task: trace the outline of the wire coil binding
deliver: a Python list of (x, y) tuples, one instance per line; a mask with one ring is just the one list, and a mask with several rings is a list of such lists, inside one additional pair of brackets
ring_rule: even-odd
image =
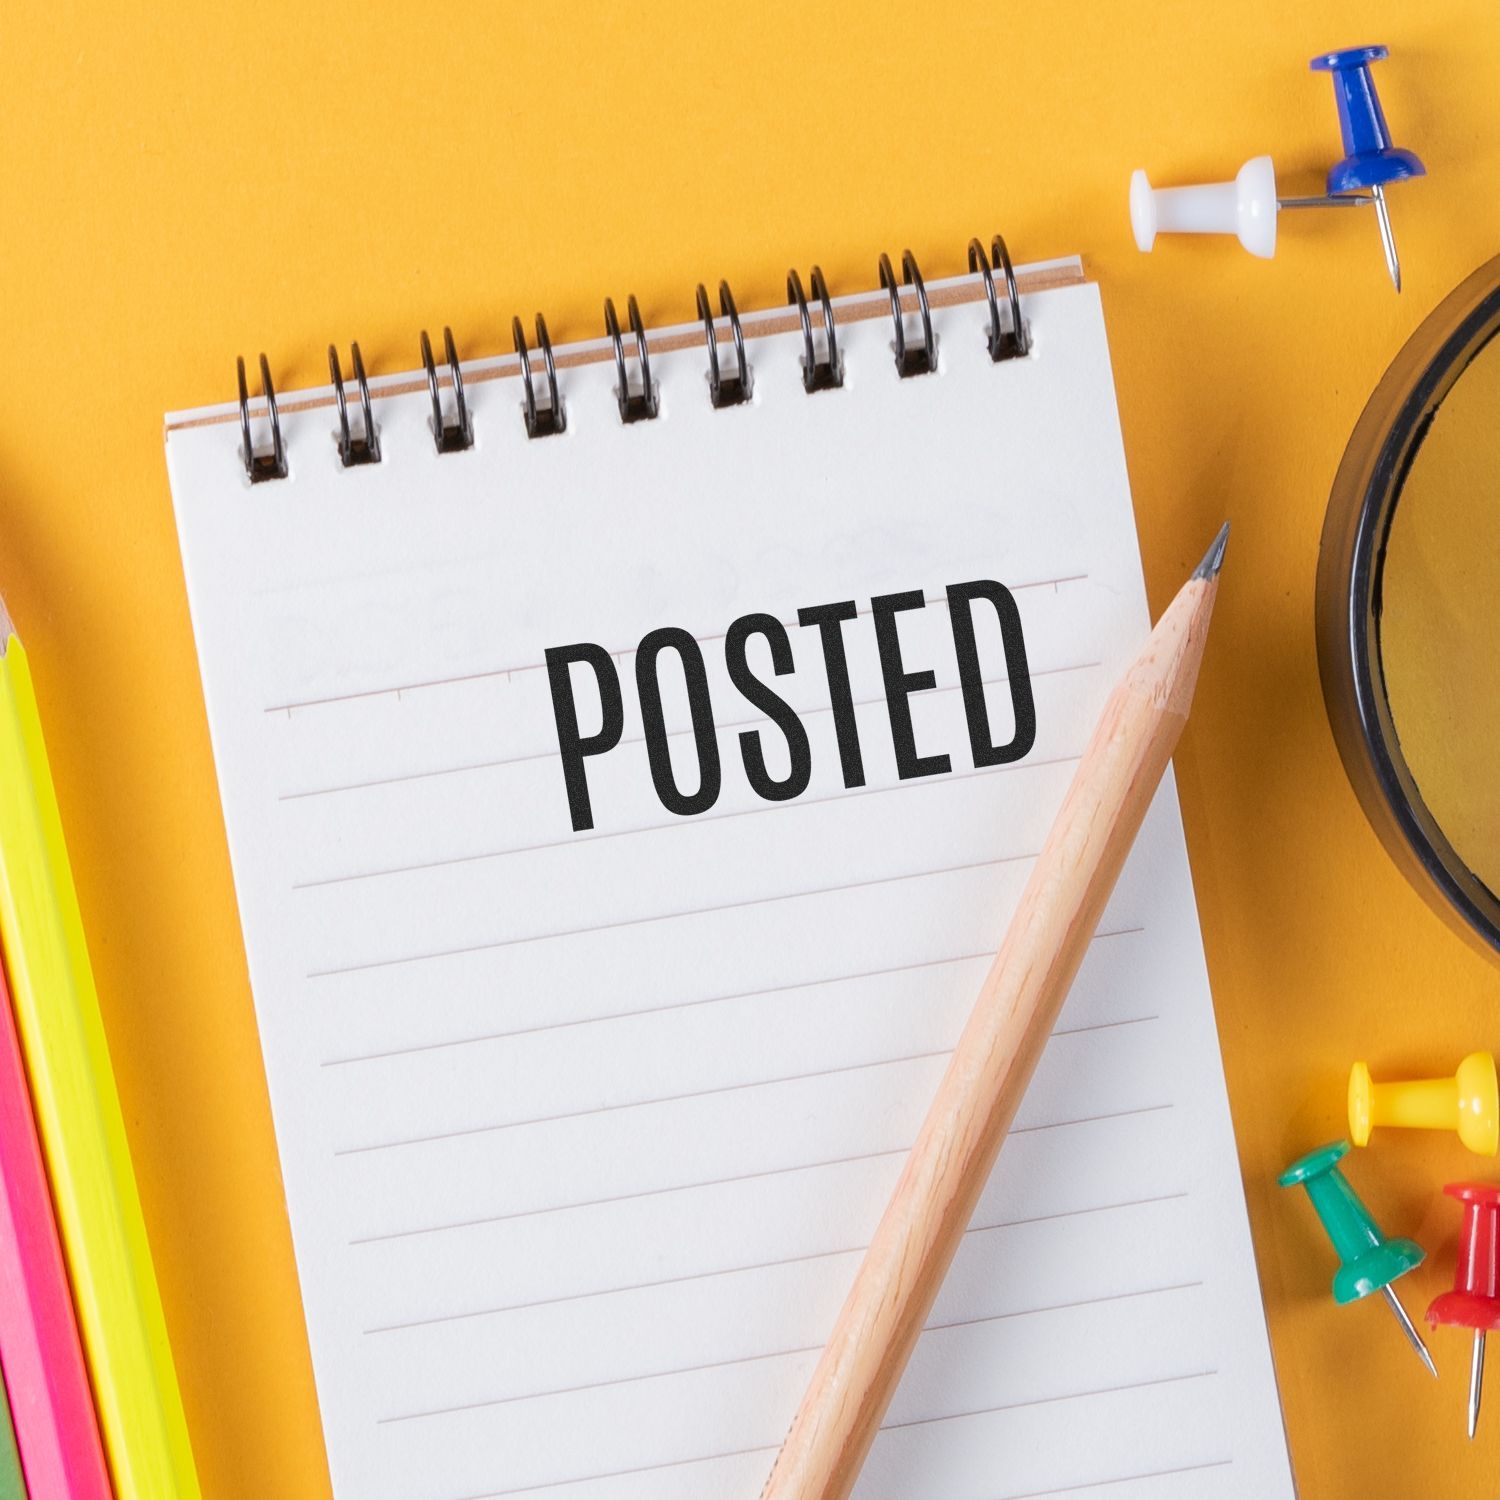
[(799, 274), (794, 267), (788, 272), (787, 283), (788, 303), (797, 306), (802, 328), (805, 352), (801, 361), (804, 389), (810, 394), (825, 390), (841, 388), (843, 381), (843, 367), (837, 344), (836, 321), (831, 299), (821, 267), (815, 264), (810, 271), (810, 281), (813, 294), (821, 304), (824, 352), (820, 360), (815, 347), (812, 318)]
[[(806, 288), (796, 267), (786, 273), (787, 307), (795, 307), (804, 345), (798, 360), (804, 391), (809, 395), (843, 388), (845, 375), (836, 310), (821, 266), (812, 265)], [(902, 252), (899, 280), (889, 254), (879, 258), (879, 285), (889, 296), (894, 360), (901, 379), (936, 372), (939, 354), (926, 285), (912, 250)], [(739, 311), (727, 280), (719, 280), (717, 316), (704, 283), (696, 287), (697, 312), (703, 324), (710, 400), (714, 410), (744, 405), (754, 400), (754, 376)], [(991, 360), (997, 364), (1027, 357), (1033, 346), (1006, 240), (996, 234), (987, 248), (977, 236), (967, 244), (968, 272), (980, 279), (988, 314), (984, 335)], [(634, 294), (626, 302), (628, 332), (623, 330), (612, 298), (604, 299), (604, 321), (615, 368), (618, 417), (624, 425), (658, 417), (661, 391), (651, 369), (647, 332)], [(539, 312), (534, 319), (535, 345), (529, 344), (520, 316), (512, 318), (512, 341), (522, 386), (524, 428), (531, 439), (566, 433), (567, 408), (545, 319)], [(427, 330), (420, 333), (420, 354), (432, 408), (429, 426), (437, 454), (471, 450), (475, 443), (474, 421), (452, 330), (443, 327), (445, 377), (441, 376)], [(382, 461), (382, 446), (369, 381), (358, 343), (350, 345), (352, 376), (358, 394), (358, 420), (352, 419), (344, 375), (335, 345), (328, 345), (329, 370), (339, 423), (334, 435), (341, 465), (348, 468)], [(249, 484), (288, 478), (289, 470), (279, 411), (267, 355), (259, 355), (260, 384), (269, 446), (257, 448), (244, 358), (236, 360), (241, 460)], [(903, 293), (914, 303), (919, 337), (908, 336), (909, 311)], [(445, 406), (443, 385), (453, 393)], [(733, 356), (724, 342), (726, 325)]]
[(433, 412), (430, 426), (438, 454), (464, 451), (473, 446), (472, 423), (464, 391), (462, 371), (451, 329), (445, 326), (443, 331), (446, 361), (448, 365), (450, 383), (454, 393), (455, 419), (451, 424), (444, 417), (439, 381), (428, 333), (424, 328), (420, 335), (420, 352), (427, 379)]
[(623, 340), (613, 301), (606, 297), (604, 307), (607, 336), (611, 339), (619, 384), (616, 392), (621, 421), (626, 424), (656, 418), (659, 410), (656, 391), (651, 378), (648, 344), (636, 297), (631, 293), (627, 303), (628, 320), (635, 340), (637, 362), (641, 377), (640, 392), (632, 392), (629, 382)]
[(345, 467), (379, 462), (381, 458), (378, 431), (374, 419), (371, 395), (359, 346), (356, 342), (351, 344), (351, 360), (358, 389), (363, 421), (363, 432), (357, 436), (352, 433), (341, 368), (336, 348), (332, 343), (328, 347), (329, 369), (338, 408), (339, 431), (336, 436), (340, 458)]
[(696, 294), (698, 313), (704, 324), (709, 363), (710, 400), (716, 410), (749, 401), (751, 390), (751, 373), (747, 358), (742, 327), (733, 296), (726, 279), (719, 282), (720, 313), (729, 320), (736, 356), (736, 371), (726, 376), (721, 372), (716, 328), (705, 286), (700, 282)]
[(909, 345), (906, 338), (900, 292), (889, 256), (883, 253), (879, 262), (880, 284), (889, 292), (895, 336), (893, 347), (898, 374), (903, 378), (935, 372), (937, 367), (937, 349), (931, 322), (930, 309), (924, 282), (912, 251), (907, 248), (902, 257), (903, 279), (915, 290), (922, 329), (922, 343), (916, 346)]
[(253, 445), (244, 357), (237, 357), (238, 398), (242, 439), (242, 456), (248, 479), (252, 484), (266, 480), (287, 478), (288, 471), (278, 409), (267, 356), (261, 352), (259, 359), (262, 393), (266, 406), (273, 447), (269, 454), (257, 454)]
[[(992, 360), (996, 362), (1024, 356), (1029, 350), (1029, 337), (1022, 317), (1018, 288), (1012, 263), (1003, 237), (997, 234), (993, 237), (990, 256), (986, 256), (982, 243), (978, 238), (970, 240), (968, 255), (970, 272), (982, 274), (990, 315), (990, 325), (987, 340)], [(997, 268), (1003, 272), (1010, 315), (1010, 328), (1003, 328), (994, 282), (994, 272)]]
[(529, 437), (536, 438), (565, 432), (566, 421), (550, 339), (544, 318), (539, 312), (535, 317), (535, 328), (538, 347), (542, 355), (548, 391), (548, 405), (540, 408), (537, 403), (530, 354), (521, 321), (518, 316), (512, 319), (513, 341), (523, 381), (525, 426)]

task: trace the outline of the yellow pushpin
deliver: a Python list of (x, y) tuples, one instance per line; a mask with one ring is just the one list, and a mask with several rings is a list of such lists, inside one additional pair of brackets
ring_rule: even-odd
[(1348, 1109), (1351, 1138), (1358, 1147), (1367, 1145), (1373, 1126), (1388, 1126), (1455, 1130), (1463, 1143), (1474, 1153), (1493, 1157), (1500, 1148), (1500, 1089), (1494, 1057), (1490, 1052), (1475, 1052), (1462, 1059), (1453, 1077), (1374, 1084), (1365, 1062), (1356, 1062), (1351, 1069), (1348, 1092)]

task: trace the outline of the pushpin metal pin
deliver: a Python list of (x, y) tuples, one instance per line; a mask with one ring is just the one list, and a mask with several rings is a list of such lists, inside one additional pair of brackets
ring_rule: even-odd
[(1433, 1377), (1437, 1379), (1438, 1373), (1430, 1353), (1408, 1314), (1391, 1286), (1388, 1284), (1380, 1289), (1385, 1302), (1396, 1318), (1411, 1346)]
[(1143, 170), (1137, 170), (1131, 178), (1130, 209), (1133, 231), (1139, 250), (1151, 251), (1157, 232), (1218, 233), (1234, 234), (1246, 250), (1260, 258), (1271, 258), (1275, 249), (1278, 210), (1326, 207), (1356, 207), (1371, 204), (1371, 196), (1359, 195), (1278, 198), (1272, 158), (1260, 155), (1247, 161), (1232, 181), (1171, 188), (1153, 188)]
[(1331, 1284), (1334, 1298), (1341, 1306), (1380, 1291), (1415, 1352), (1434, 1378), (1438, 1374), (1427, 1348), (1390, 1284), (1423, 1261), (1425, 1252), (1415, 1242), (1403, 1238), (1387, 1239), (1337, 1164), (1350, 1148), (1346, 1140), (1324, 1145), (1290, 1165), (1277, 1180), (1282, 1188), (1300, 1184), (1306, 1191), (1342, 1263)]
[(1351, 1070), (1348, 1091), (1348, 1109), (1351, 1138), (1357, 1146), (1367, 1145), (1373, 1127), (1386, 1126), (1455, 1130), (1463, 1143), (1474, 1153), (1493, 1157), (1500, 1148), (1500, 1089), (1493, 1054), (1478, 1051), (1462, 1059), (1453, 1077), (1405, 1082), (1373, 1083), (1366, 1063), (1358, 1061)]
[(1435, 1298), (1426, 1311), (1429, 1324), (1464, 1327), (1474, 1331), (1467, 1419), (1468, 1438), (1475, 1437), (1481, 1403), (1486, 1332), (1500, 1328), (1500, 1186), (1472, 1183), (1448, 1184), (1443, 1191), (1464, 1204), (1453, 1289)]
[(1389, 55), (1383, 44), (1347, 49), (1319, 55), (1310, 60), (1310, 69), (1329, 73), (1333, 81), (1345, 156), (1328, 171), (1327, 190), (1330, 197), (1367, 189), (1375, 206), (1388, 271), (1397, 292), (1401, 290), (1401, 272), (1384, 192), (1385, 184), (1425, 175), (1426, 168), (1414, 153), (1394, 146), (1371, 75), (1370, 64)]

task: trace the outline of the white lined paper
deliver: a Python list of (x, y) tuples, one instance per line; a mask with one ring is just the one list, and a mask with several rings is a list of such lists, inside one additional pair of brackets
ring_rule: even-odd
[[(237, 466), (234, 426), (169, 424), (169, 463), (335, 1490), (341, 1500), (679, 1500), (756, 1495), (1112, 679), (1148, 628), (1096, 291), (1079, 285), (1029, 297), (1034, 354), (992, 366), (976, 305), (935, 307), (940, 373), (899, 382), (879, 319), (848, 324), (845, 390), (806, 396), (797, 370), (800, 334), (754, 339), (755, 403), (713, 412), (697, 348), (654, 354), (662, 417), (621, 429), (606, 364), (566, 369), (567, 434), (528, 442), (512, 377), (474, 386), (475, 452), (436, 456), (425, 394), (376, 398), (383, 463), (341, 471), (323, 408), (284, 416), (292, 478), (250, 488)], [(1273, 1497), (1291, 1492), (1174, 792), (1169, 779), (1156, 802), (861, 1479), (858, 1500), (1011, 1500), (1062, 1494)], [(730, 620), (846, 598), (863, 612), (843, 627), (867, 784), (844, 788), (817, 632), (790, 625), (796, 672), (773, 681), (809, 731), (814, 775), (799, 799), (757, 801), (738, 766), (738, 735), (767, 727), (731, 688), (719, 653)], [(634, 643), (660, 625), (682, 626), (704, 645), (724, 774), (719, 803), (697, 819), (673, 819), (652, 794), (632, 682)], [(976, 577), (1012, 586), (1024, 623), (1037, 715), (1036, 745), (1018, 764), (972, 767), (943, 589)], [(570, 829), (542, 653), (575, 640), (600, 641), (619, 663), (627, 713), (621, 745), (589, 766), (595, 828)], [(929, 600), (899, 622), (908, 670), (934, 669), (937, 686), (911, 700), (919, 748), (952, 758), (947, 775), (898, 781), (869, 614), (871, 596), (910, 588)], [(1011, 702), (1004, 662), (976, 609), (991, 723), (1003, 735)], [(686, 713), (667, 686), (674, 768), (692, 785)], [(763, 735), (774, 772), (786, 764), (773, 728)]]

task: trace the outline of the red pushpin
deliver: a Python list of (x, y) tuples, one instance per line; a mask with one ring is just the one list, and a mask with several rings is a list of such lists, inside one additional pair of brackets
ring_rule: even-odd
[(1470, 1328), (1474, 1333), (1468, 1413), (1468, 1434), (1471, 1440), (1476, 1432), (1481, 1399), (1486, 1332), (1500, 1328), (1500, 1186), (1473, 1183), (1447, 1184), (1444, 1191), (1464, 1204), (1453, 1290), (1436, 1297), (1425, 1314), (1430, 1324)]

